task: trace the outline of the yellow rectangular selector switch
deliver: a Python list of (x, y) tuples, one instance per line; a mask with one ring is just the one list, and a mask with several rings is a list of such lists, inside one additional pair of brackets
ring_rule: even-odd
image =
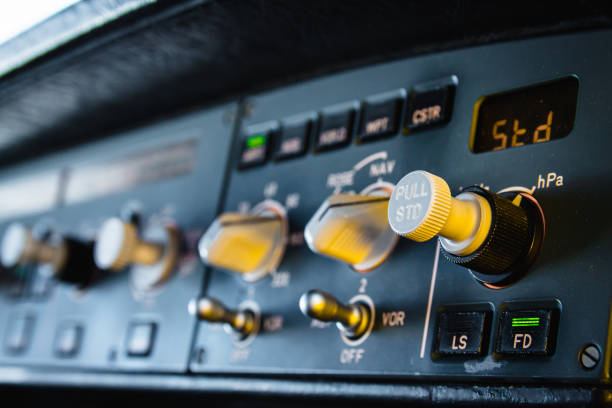
[(346, 262), (350, 264), (357, 264), (362, 262), (366, 257), (371, 249), (368, 240), (350, 220), (344, 219), (339, 219), (331, 221), (325, 225), (317, 238), (315, 242), (315, 246), (318, 251)]
[(273, 218), (266, 219), (261, 217), (235, 214), (228, 214), (220, 219), (221, 228), (208, 250), (208, 263), (240, 273), (248, 273), (258, 268), (272, 252), (277, 240), (277, 232), (280, 228), (280, 220)]
[(337, 194), (329, 197), (323, 204), (312, 218), (306, 227), (305, 238), (310, 248), (315, 252), (337, 259), (364, 271), (379, 264), (386, 256), (394, 244), (396, 239), (395, 235), (388, 226), (387, 213), (389, 200), (387, 196), (372, 196), (352, 194)]

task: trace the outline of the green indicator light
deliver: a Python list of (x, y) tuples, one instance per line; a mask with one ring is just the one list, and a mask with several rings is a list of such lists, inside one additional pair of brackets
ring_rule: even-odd
[(250, 137), (247, 139), (246, 144), (248, 149), (256, 148), (265, 145), (266, 141), (266, 136), (262, 134), (258, 134)]
[(512, 321), (512, 327), (535, 327), (539, 326), (540, 322), (540, 318), (538, 317), (533, 317), (531, 318), (513, 318)]

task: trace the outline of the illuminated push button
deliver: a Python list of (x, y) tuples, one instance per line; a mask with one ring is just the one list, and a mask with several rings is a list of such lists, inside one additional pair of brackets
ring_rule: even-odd
[(236, 310), (229, 309), (221, 302), (216, 299), (209, 297), (203, 297), (196, 300), (192, 300), (189, 305), (189, 312), (200, 320), (203, 320), (212, 323), (223, 323), (243, 339), (256, 332), (258, 325), (258, 317), (255, 311), (245, 308), (240, 308)]
[(313, 216), (306, 226), (304, 234), (306, 242), (313, 252), (321, 254), (346, 262), (359, 272), (366, 272), (379, 265), (387, 258), (397, 242), (397, 236), (389, 226), (387, 220), (388, 194), (379, 196), (373, 195), (340, 194), (332, 195), (324, 202)]
[(272, 129), (266, 129), (261, 131), (250, 131), (243, 136), (242, 141), (242, 146), (239, 167), (242, 168), (246, 168), (264, 164), (268, 156), (269, 142), (272, 136)]
[(276, 160), (282, 160), (299, 156), (305, 154), (308, 144), (312, 120), (310, 119), (304, 119), (298, 121), (284, 122), (279, 135), (274, 156)]
[(354, 107), (342, 107), (338, 108), (330, 108), (322, 111), (318, 131), (315, 140), (315, 150), (320, 151), (345, 146), (350, 143), (354, 113)]
[(445, 311), (440, 313), (438, 319), (437, 334), (433, 352), (434, 357), (470, 357), (483, 355), (488, 351), (484, 348), (487, 344), (488, 329), (490, 324), (490, 312), (480, 311)]
[(335, 297), (328, 293), (318, 290), (311, 290), (301, 296), (299, 302), (300, 311), (306, 316), (324, 322), (335, 322), (339, 330), (350, 339), (356, 339), (363, 335), (369, 329), (372, 318), (369, 306), (360, 302), (350, 303), (346, 305), (339, 302)]
[(406, 133), (424, 129), (449, 122), (451, 117), (456, 85), (456, 77), (451, 77), (450, 79), (441, 83), (429, 83), (415, 86), (409, 95), (408, 98), (404, 129)]
[(452, 262), (471, 269), (476, 279), (488, 285), (499, 287), (512, 283), (521, 277), (535, 260), (543, 239), (544, 221), (543, 213), (534, 198), (527, 194), (516, 194), (512, 200), (475, 186), (464, 189), (458, 196), (452, 197), (447, 183), (441, 178), (424, 171), (414, 171), (403, 177), (394, 188), (389, 204), (388, 218), (392, 229), (398, 234), (421, 243), (439, 234), (443, 254)]
[(399, 113), (402, 100), (396, 95), (390, 96), (377, 96), (369, 98), (362, 104), (362, 111), (358, 137), (359, 142), (372, 140), (393, 135), (398, 131)]
[(503, 311), (500, 316), (499, 331), (496, 352), (503, 355), (548, 356), (554, 353), (555, 347), (558, 310), (541, 309), (537, 310)]
[(161, 283), (172, 273), (179, 251), (179, 240), (177, 228), (172, 225), (152, 225), (144, 230), (141, 238), (135, 225), (117, 218), (110, 218), (104, 223), (99, 231), (94, 248), (94, 259), (97, 266), (102, 269), (113, 271), (120, 271), (130, 266), (134, 266), (133, 274), (134, 284), (140, 289), (150, 288)]
[(207, 230), (201, 239), (198, 246), (200, 256), (203, 262), (209, 265), (240, 274), (244, 280), (251, 282), (259, 279), (277, 268), (283, 255), (287, 236), (287, 223), (283, 209), (275, 202), (265, 202), (255, 208), (251, 214), (228, 213), (220, 215)]

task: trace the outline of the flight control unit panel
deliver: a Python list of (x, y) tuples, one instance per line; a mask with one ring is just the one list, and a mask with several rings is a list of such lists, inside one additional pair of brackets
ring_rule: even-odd
[(576, 384), (604, 384), (609, 378), (610, 279), (608, 275), (612, 224), (607, 213), (612, 102), (610, 32), (602, 31), (495, 44), (393, 61), (317, 78), (262, 92), (225, 105), (193, 112), (0, 170), (0, 367), (74, 367), (82, 370), (173, 373), (376, 377), (516, 382), (539, 380)]

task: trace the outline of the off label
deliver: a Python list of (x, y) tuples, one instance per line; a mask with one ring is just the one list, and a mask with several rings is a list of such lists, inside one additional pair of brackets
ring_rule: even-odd
[(230, 361), (236, 363), (243, 362), (247, 360), (248, 360), (250, 354), (250, 350), (246, 348), (236, 348), (238, 349), (233, 349), (230, 355)]
[(360, 362), (363, 358), (365, 351), (363, 348), (348, 348), (346, 349), (342, 349), (340, 355), (340, 363), (345, 365), (352, 364), (356, 364)]

